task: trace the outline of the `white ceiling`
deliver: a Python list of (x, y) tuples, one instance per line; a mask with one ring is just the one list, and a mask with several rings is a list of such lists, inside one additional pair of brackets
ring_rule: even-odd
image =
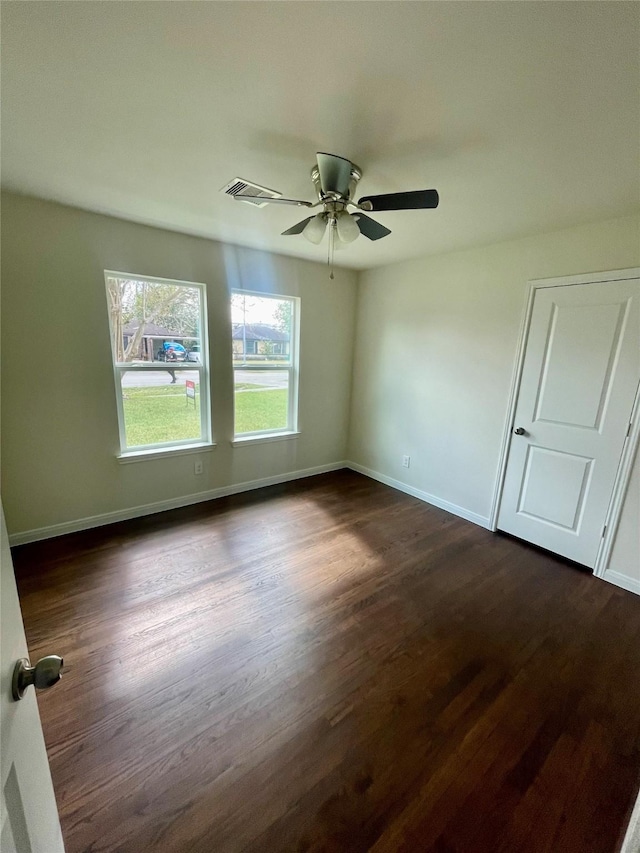
[(279, 233), (307, 215), (302, 208), (274, 206), (255, 209), (218, 193), (225, 182), (238, 175), (297, 198), (314, 200), (309, 174), (317, 149), (340, 154), (359, 164), (365, 172), (357, 195), (436, 187), (442, 200), (437, 210), (374, 214), (394, 233), (374, 244), (362, 237), (338, 256), (341, 264), (363, 269), (418, 255), (460, 248), (629, 213), (639, 208), (639, 72), (640, 4), (631, 2), (150, 2), (45, 2), (2, 3), (2, 174), (7, 188), (130, 219), (321, 261), (327, 249)]

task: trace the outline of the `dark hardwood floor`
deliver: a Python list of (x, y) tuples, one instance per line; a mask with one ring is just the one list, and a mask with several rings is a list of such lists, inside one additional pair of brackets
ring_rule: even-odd
[(47, 653), (63, 654), (67, 668), (61, 684), (38, 697), (68, 853), (108, 851), (202, 853), (249, 851), (312, 853), (417, 853), (612, 853), (618, 849), (640, 781), (640, 598), (581, 572), (554, 557), (478, 527), (354, 473), (343, 471), (15, 549), (15, 564), (32, 660)]

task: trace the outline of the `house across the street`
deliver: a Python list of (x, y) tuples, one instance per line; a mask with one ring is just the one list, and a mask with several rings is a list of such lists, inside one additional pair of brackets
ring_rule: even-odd
[(288, 333), (268, 324), (234, 324), (232, 331), (232, 342), (234, 359), (243, 356), (289, 356), (290, 337)]
[[(193, 335), (186, 335), (150, 322), (146, 322), (138, 347), (132, 358), (136, 360), (153, 361), (157, 351), (162, 349), (164, 341), (174, 341), (180, 343), (187, 348), (186, 342), (194, 341)], [(138, 331), (140, 323), (134, 320), (123, 327), (123, 345), (126, 352), (130, 342)]]

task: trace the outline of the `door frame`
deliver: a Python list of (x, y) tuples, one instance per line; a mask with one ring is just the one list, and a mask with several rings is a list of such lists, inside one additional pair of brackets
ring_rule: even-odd
[[(598, 283), (608, 283), (640, 278), (640, 268), (629, 268), (614, 271), (530, 280), (519, 332), (508, 403), (507, 414), (502, 437), (498, 468), (489, 520), (489, 530), (496, 531), (505, 478), (515, 413), (519, 392), (536, 291), (546, 288)], [(593, 572), (596, 577), (602, 577), (606, 571), (615, 539), (624, 499), (630, 479), (634, 460), (640, 441), (640, 381), (639, 383), (631, 413), (630, 428), (623, 449), (605, 519), (605, 525)]]

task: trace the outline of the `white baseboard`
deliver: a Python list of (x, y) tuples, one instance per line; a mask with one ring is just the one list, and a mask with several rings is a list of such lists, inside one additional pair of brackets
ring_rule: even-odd
[(135, 518), (182, 507), (231, 495), (333, 471), (347, 467), (347, 463), (342, 461), (236, 484), (120, 510), (87, 517), (78, 520), (20, 532), (10, 535), (9, 540), (11, 546), (16, 546)]
[[(350, 469), (446, 511), (484, 528), (491, 530), (489, 518), (485, 517), (387, 476), (352, 461), (342, 461), (259, 479), (129, 508), (87, 517), (76, 520), (11, 534), (8, 541), (12, 547), (148, 515), (286, 482), (346, 468)], [(609, 582), (629, 591), (640, 594), (640, 581), (614, 571), (606, 571), (601, 579)]]
[(614, 571), (606, 570), (600, 578), (624, 589), (640, 595), (640, 581), (622, 574)]
[(432, 505), (451, 513), (486, 529), (490, 529), (490, 519), (485, 517), (411, 486), (354, 462), (348, 461), (344, 465), (353, 470)]

